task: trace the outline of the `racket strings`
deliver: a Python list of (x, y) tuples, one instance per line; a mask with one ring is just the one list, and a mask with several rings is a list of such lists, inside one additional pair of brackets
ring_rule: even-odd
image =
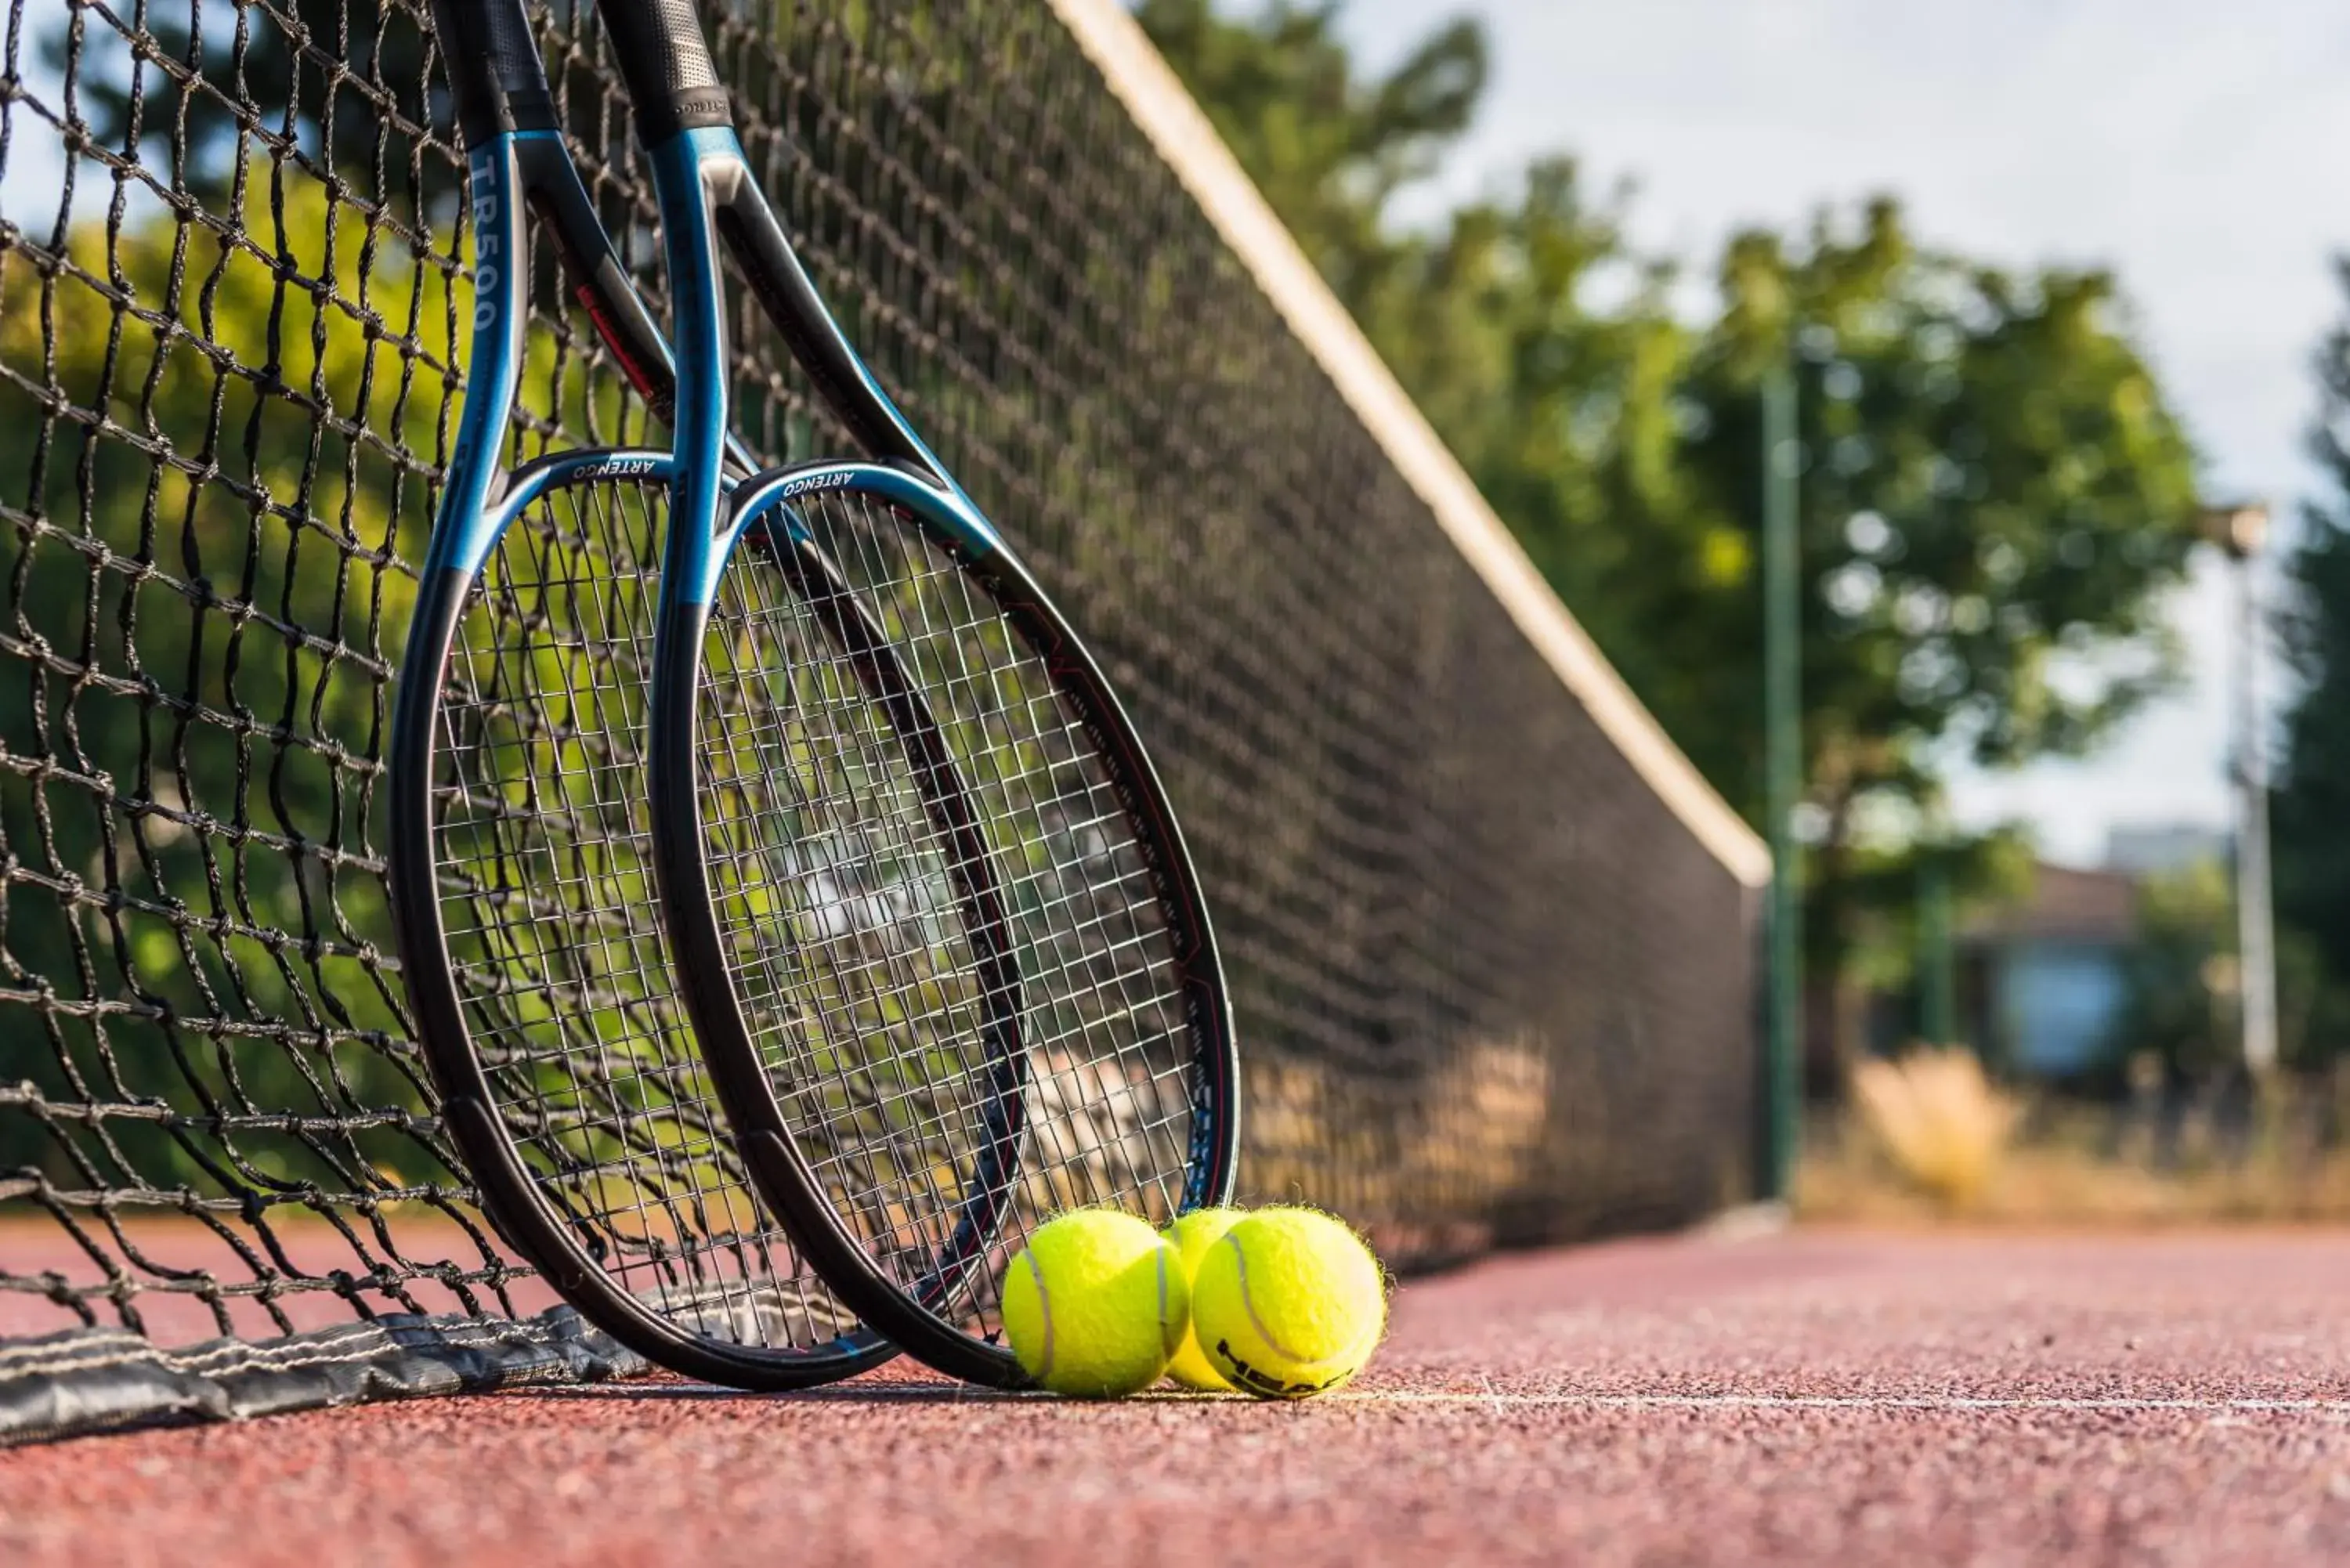
[(753, 1199), (674, 992), (652, 882), (642, 748), (664, 494), (650, 486), (606, 483), (562, 487), (514, 522), (481, 574), (445, 667), (436, 772), (436, 867), (452, 971), (497, 1112), (537, 1187), (606, 1272), (657, 1312), (711, 1338), (784, 1349), (822, 1345), (851, 1325)]
[[(704, 755), (705, 832), (723, 935), (746, 1015), (759, 1021), (777, 1082), (793, 1086), (786, 1107), (831, 1201), (884, 1250), (925, 1254), (946, 1240), (927, 1218), (951, 1209), (953, 1173), (973, 1144), (961, 1110), (973, 1097), (961, 1084), (985, 1075), (984, 989), (961, 915), (958, 874), (970, 871), (930, 812), (923, 785), (882, 711), (806, 601), (786, 590), (775, 570), (743, 569), (705, 649)], [(919, 1189), (921, 1203), (907, 1205), (899, 1188)]]
[[(834, 492), (803, 504), (798, 517), (892, 652), (946, 753), (946, 766), (928, 769), (819, 612), (747, 544), (723, 583), (705, 649), (701, 725), (705, 843), (731, 972), (785, 1115), (836, 1208), (884, 1272), (968, 1333), (995, 1337), (1003, 1269), (1035, 1224), (1067, 1206), (1110, 1203), (1162, 1220), (1176, 1211), (1189, 1170), (1194, 1039), (1150, 861), (1097, 744), (1042, 659), (982, 586), (903, 513), (870, 496)], [(1016, 1062), (989, 1031), (991, 1009), (1014, 999), (992, 992), (974, 927), (986, 921), (973, 883), (1000, 903), (1016, 993)], [(980, 826), (982, 865), (965, 864), (938, 797), (959, 790)], [(1007, 1116), (1022, 1128), (1009, 1191), (989, 1189), (986, 1155)], [(993, 1219), (989, 1254), (969, 1269), (951, 1266), (977, 1210)]]

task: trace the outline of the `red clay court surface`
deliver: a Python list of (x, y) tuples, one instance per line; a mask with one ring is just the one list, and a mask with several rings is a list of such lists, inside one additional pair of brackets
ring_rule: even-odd
[(1080, 1563), (1571, 1563), (1595, 1564), (2290, 1563), (2350, 1561), (2350, 1235), (2010, 1240), (1802, 1234), (1756, 1241), (1667, 1240), (1504, 1259), (1403, 1289), (1387, 1353), (1355, 1391), (1300, 1407), (1156, 1397), (1113, 1407), (982, 1395), (899, 1378), (789, 1397), (743, 1397), (674, 1382), (436, 1401), (72, 1442), (0, 1455), (0, 1562), (473, 1568), (552, 1564)]

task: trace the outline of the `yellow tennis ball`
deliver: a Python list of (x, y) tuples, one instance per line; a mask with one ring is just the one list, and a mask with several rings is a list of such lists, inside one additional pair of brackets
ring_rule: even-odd
[(1085, 1397), (1117, 1397), (1145, 1387), (1161, 1377), (1189, 1321), (1185, 1276), (1174, 1250), (1143, 1220), (1110, 1210), (1083, 1210), (1060, 1215), (1036, 1231), (1012, 1264), (1004, 1283), (1002, 1314), (1005, 1333), (1023, 1369), (1040, 1386), (1059, 1394)]
[(1305, 1208), (1277, 1208), (1250, 1212), (1209, 1248), (1193, 1278), (1192, 1330), (1207, 1358), (1234, 1387), (1264, 1398), (1297, 1398), (1323, 1393), (1347, 1383), (1367, 1364), (1385, 1332), (1387, 1304), (1385, 1274), (1367, 1245), (1347, 1224), (1332, 1216)]
[[(1245, 1215), (1243, 1210), (1230, 1209), (1200, 1209), (1182, 1215), (1162, 1233), (1176, 1250), (1188, 1285), (1206, 1254), (1223, 1235)], [(1232, 1387), (1201, 1352), (1189, 1324), (1168, 1369), (1168, 1375), (1185, 1386), (1201, 1391), (1224, 1391)]]

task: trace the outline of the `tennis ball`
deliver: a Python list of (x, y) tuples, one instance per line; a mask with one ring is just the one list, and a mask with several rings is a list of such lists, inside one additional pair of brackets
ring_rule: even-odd
[(1384, 1334), (1387, 1305), (1384, 1272), (1364, 1241), (1344, 1222), (1321, 1211), (1278, 1207), (1248, 1213), (1211, 1245), (1195, 1273), (1192, 1300), (1192, 1330), (1207, 1358), (1233, 1386), (1263, 1398), (1298, 1398), (1326, 1392), (1350, 1380), (1369, 1359)]
[(1020, 1366), (1038, 1385), (1055, 1393), (1080, 1397), (1117, 1397), (1145, 1387), (1161, 1377), (1188, 1323), (1188, 1293), (1183, 1270), (1174, 1251), (1146, 1221), (1111, 1210), (1082, 1210), (1062, 1214), (1037, 1230), (1011, 1265), (1003, 1289), (1002, 1321)]
[[(1244, 1217), (1244, 1211), (1232, 1209), (1199, 1209), (1181, 1216), (1162, 1233), (1179, 1256), (1188, 1286), (1204, 1256), (1232, 1226)], [(1184, 1386), (1201, 1391), (1223, 1391), (1232, 1387), (1201, 1352), (1188, 1324), (1168, 1370), (1170, 1376)]]

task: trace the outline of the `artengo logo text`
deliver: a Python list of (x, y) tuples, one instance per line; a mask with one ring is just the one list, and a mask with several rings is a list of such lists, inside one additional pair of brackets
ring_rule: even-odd
[(653, 473), (660, 462), (657, 457), (640, 456), (616, 456), (589, 462), (571, 471), (569, 477), (577, 480), (639, 476)]
[(851, 482), (851, 476), (846, 473), (828, 472), (806, 476), (787, 481), (781, 489), (780, 494), (783, 498), (847, 487)]

